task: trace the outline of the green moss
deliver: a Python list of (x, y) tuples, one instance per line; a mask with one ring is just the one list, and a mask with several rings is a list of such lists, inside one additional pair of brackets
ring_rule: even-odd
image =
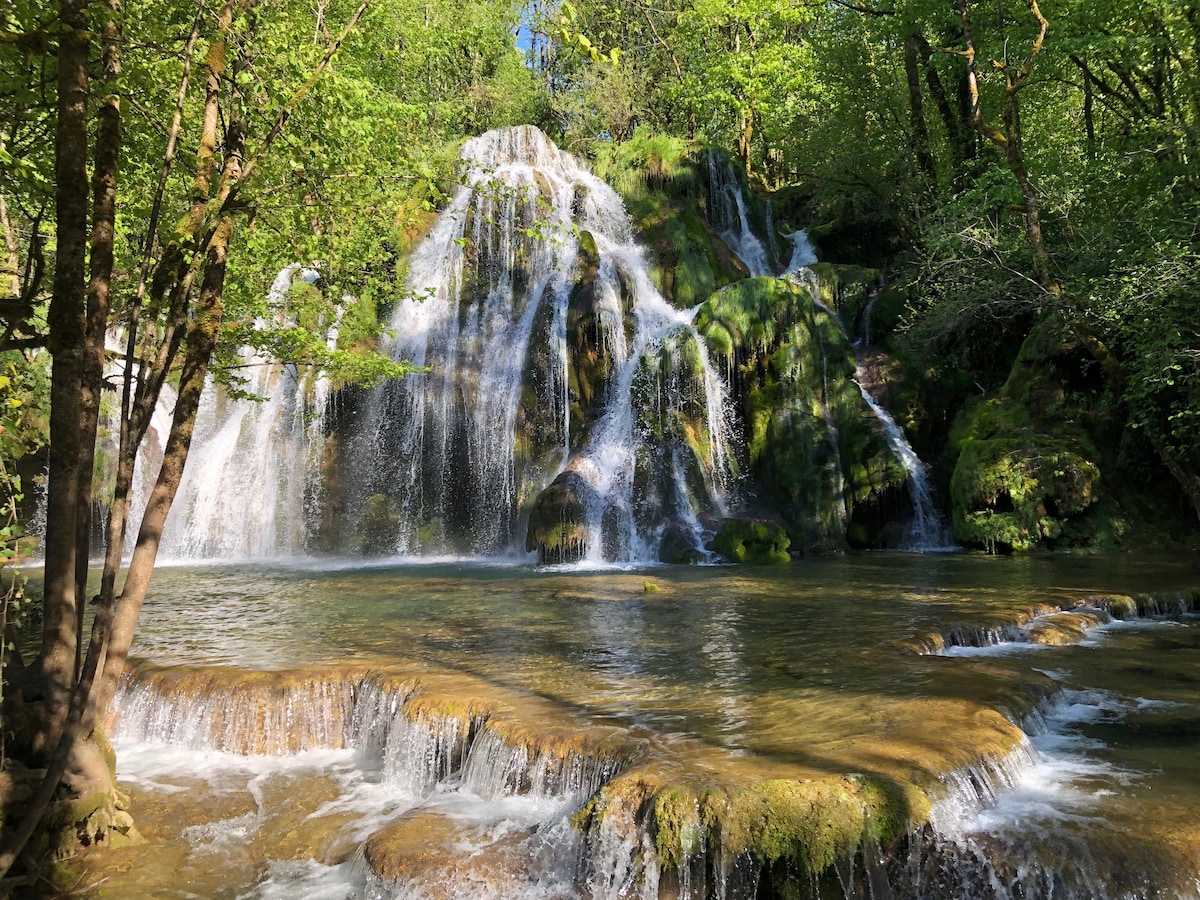
[[(897, 491), (905, 482), (906, 474), (852, 380), (855, 370), (854, 352), (837, 320), (814, 305), (806, 290), (790, 282), (771, 278), (751, 278), (721, 290), (702, 305), (694, 321), (715, 357), (737, 362), (733, 376), (740, 382), (734, 393), (742, 398), (741, 420), (745, 423), (748, 462), (752, 473), (785, 522), (793, 545), (803, 550), (835, 549), (845, 544), (847, 523), (858, 506), (868, 506), (888, 491)], [(878, 523), (862, 533), (864, 543), (877, 544)]]
[(675, 869), (700, 850), (704, 833), (701, 821), (699, 799), (692, 790), (681, 787), (673, 787), (655, 794), (653, 801), (653, 826), (656, 850), (660, 864), (664, 869)]
[(1085, 425), (1086, 414), (1058, 373), (1078, 348), (1059, 340), (1060, 328), (1050, 319), (1030, 332), (1002, 392), (964, 414), (953, 433), (958, 455), (951, 482), (955, 539), (993, 552), (1004, 550), (1026, 551), (1034, 547), (1099, 549), (1117, 546), (1128, 529), (1125, 517), (1106, 488), (1100, 463), (1102, 455)]
[(730, 519), (723, 524), (713, 540), (713, 549), (731, 562), (753, 564), (788, 562), (791, 556), (787, 552), (791, 542), (786, 530), (782, 525), (743, 519)]
[(778, 779), (743, 785), (701, 789), (688, 785), (670, 785), (656, 792), (652, 802), (652, 824), (658, 861), (664, 870), (676, 870), (705, 847), (719, 847), (731, 857), (748, 854), (765, 866), (781, 861), (803, 874), (816, 876), (839, 860), (851, 858), (868, 835), (885, 848), (929, 817), (930, 803), (925, 794), (913, 786), (903, 786), (882, 777), (853, 774), (843, 776), (801, 781)]
[(531, 511), (526, 538), (526, 551), (537, 551), (541, 563), (575, 562), (587, 554), (589, 536), (586, 520), (586, 511), (581, 492), (588, 489), (586, 483), (574, 472), (566, 471), (538, 495)]

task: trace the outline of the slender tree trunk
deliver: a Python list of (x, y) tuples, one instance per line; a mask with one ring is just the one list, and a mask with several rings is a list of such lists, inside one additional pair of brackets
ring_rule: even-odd
[(1018, 69), (1006, 63), (994, 62), (995, 67), (1003, 71), (1006, 83), (1002, 109), (1002, 128), (986, 120), (982, 113), (968, 0), (962, 0), (960, 11), (966, 48), (962, 53), (968, 61), (967, 80), (970, 99), (970, 120), (974, 128), (1002, 150), (1022, 195), (1026, 226), (1026, 236), (1033, 256), (1037, 280), (1048, 293), (1059, 294), (1060, 288), (1052, 274), (1041, 227), (1039, 206), (1024, 158), (1022, 130), (1019, 112), (1018, 95), (1027, 82), (1045, 39), (1048, 23), (1041, 13), (1036, 0), (1029, 0), (1029, 8), (1039, 22), (1040, 30), (1022, 67)]
[[(100, 604), (111, 607), (115, 597), (115, 584), (123, 552), (137, 453), (147, 431), (161, 388), (161, 383), (174, 360), (179, 344), (168, 339), (165, 344), (171, 351), (158, 373), (145, 373), (136, 358), (139, 320), (149, 281), (164, 194), (175, 156), (193, 60), (203, 18), (204, 5), (201, 1), (184, 51), (183, 67), (171, 125), (168, 134), (159, 180), (151, 210), (137, 285), (128, 315), (124, 375), (122, 381), (121, 420), (114, 493), (107, 531), (106, 552), (100, 587)], [(147, 374), (158, 382), (147, 396), (134, 398), (135, 366), (138, 370), (137, 382), (144, 385)]]
[[(77, 515), (76, 586), (77, 608), (76, 681), (81, 669), (93, 503), (91, 492), (105, 356), (105, 344), (113, 273), (118, 166), (121, 146), (120, 96), (113, 89), (101, 102), (97, 115), (93, 180), (93, 215), (90, 254), (90, 275), (87, 292), (87, 342), (82, 383), (80, 488)], [(120, 73), (120, 51), (119, 0), (107, 0), (107, 18), (102, 30), (104, 44), (103, 55), (105, 81), (112, 87)]]
[(924, 73), (924, 80), (937, 109), (945, 129), (950, 146), (953, 171), (955, 183), (961, 185), (966, 173), (966, 163), (972, 156), (972, 142), (974, 138), (974, 131), (964, 121), (961, 110), (956, 110), (935, 67), (931, 63), (933, 49), (923, 36), (917, 35), (918, 47)]
[(1096, 157), (1096, 139), (1094, 109), (1094, 92), (1092, 79), (1086, 66), (1082, 69), (1084, 98), (1084, 117), (1087, 153), (1089, 160), (1095, 161)]
[[(17, 238), (12, 226), (6, 202), (2, 194), (0, 194), (0, 233), (2, 233), (4, 255), (0, 275), (4, 275), (4, 280), (0, 281), (0, 296), (17, 298), (21, 295), (20, 286), (19, 251)], [(4, 150), (5, 142), (4, 135), (0, 132), (0, 151)]]
[[(124, 668), (149, 585), (167, 515), (181, 482), (209, 364), (217, 342), (222, 313), (227, 254), (234, 227), (234, 214), (227, 203), (244, 174), (246, 130), (239, 110), (229, 112), (230, 123), (225, 134), (225, 161), (213, 200), (223, 208), (211, 233), (207, 235), (200, 294), (195, 314), (187, 335), (187, 344), (171, 428), (160, 471), (144, 513), (120, 598), (115, 604), (100, 701), (109, 701)], [(200, 228), (209, 199), (216, 167), (217, 128), (228, 52), (228, 34), (234, 7), (232, 0), (227, 0), (218, 16), (219, 37), (210, 44), (206, 60), (206, 109), (193, 186), (191, 227)], [(180, 291), (190, 294), (190, 279), (198, 269), (194, 264), (176, 287), (176, 302)], [(234, 67), (233, 83), (245, 61), (240, 59)]]
[(910, 124), (912, 137), (912, 148), (917, 171), (932, 183), (936, 180), (935, 162), (930, 147), (930, 138), (925, 116), (918, 61), (919, 46), (923, 39), (919, 35), (911, 34), (904, 39), (904, 62), (909, 101)]
[(58, 56), (58, 118), (56, 134), (56, 215), (57, 249), (53, 291), (48, 317), (52, 359), (50, 437), (43, 618), (43, 644), (39, 664), (49, 719), (41, 751), (52, 751), (65, 719), (75, 667), (76, 631), (76, 512), (87, 499), (80, 496), (82, 448), (81, 386), (86, 338), (86, 269), (88, 202), (87, 156), (88, 144), (88, 65), (89, 44), (85, 14), (86, 0), (60, 0), (61, 35)]

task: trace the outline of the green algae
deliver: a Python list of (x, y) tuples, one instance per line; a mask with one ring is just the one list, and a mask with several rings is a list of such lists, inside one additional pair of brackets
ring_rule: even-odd
[(731, 562), (753, 564), (786, 562), (791, 559), (788, 551), (791, 541), (785, 529), (781, 525), (745, 519), (731, 519), (723, 523), (713, 541), (713, 549)]
[(866, 839), (886, 848), (928, 819), (931, 806), (926, 793), (911, 785), (903, 785), (881, 776), (854, 773), (804, 780), (777, 778), (743, 784), (660, 783), (635, 775), (619, 777), (608, 785), (577, 813), (573, 824), (583, 831), (595, 830), (607, 815), (628, 817), (632, 809), (652, 833), (658, 867), (664, 872), (678, 871), (703, 852), (730, 858), (748, 856), (764, 868), (782, 862), (804, 874), (819, 875), (839, 860), (851, 858)]

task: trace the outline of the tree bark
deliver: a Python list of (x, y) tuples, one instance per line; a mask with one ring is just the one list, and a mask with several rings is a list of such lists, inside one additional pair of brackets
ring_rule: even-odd
[[(199, 5), (183, 55), (183, 68), (158, 183), (147, 227), (138, 281), (128, 315), (125, 361), (122, 383), (121, 420), (114, 494), (106, 536), (106, 552), (100, 587), (100, 604), (112, 607), (115, 595), (115, 584), (123, 553), (137, 453), (145, 436), (166, 374), (173, 363), (180, 343), (167, 337), (165, 344), (169, 351), (158, 373), (149, 373), (152, 384), (148, 396), (135, 397), (134, 384), (147, 385), (145, 370), (151, 360), (137, 360), (137, 338), (139, 321), (148, 285), (164, 195), (176, 152), (192, 65), (203, 19), (204, 0)], [(181, 303), (175, 317), (177, 324), (186, 309), (186, 303)], [(167, 334), (178, 333), (177, 327)]]
[[(89, 279), (87, 293), (87, 335), (81, 389), (81, 445), (80, 480), (76, 530), (76, 631), (77, 635), (75, 679), (79, 678), (81, 668), (92, 516), (92, 482), (105, 357), (105, 339), (109, 315), (114, 253), (117, 183), (121, 143), (121, 111), (119, 94), (110, 89), (99, 105), (94, 148), (92, 223)], [(120, 74), (120, 49), (119, 0), (106, 0), (107, 16), (102, 30), (104, 77), (111, 89)]]
[(975, 50), (969, 10), (969, 0), (962, 0), (960, 8), (963, 33), (966, 47), (962, 53), (968, 61), (967, 80), (970, 102), (970, 119), (972, 126), (1001, 149), (1021, 192), (1026, 224), (1026, 237), (1032, 253), (1038, 282), (1047, 293), (1058, 294), (1061, 290), (1052, 274), (1041, 227), (1039, 204), (1025, 163), (1018, 100), (1019, 93), (1027, 83), (1044, 42), (1049, 23), (1041, 13), (1036, 0), (1029, 0), (1029, 8), (1039, 22), (1040, 30), (1022, 67), (1018, 69), (1004, 62), (993, 61), (993, 66), (1005, 75), (1005, 90), (1002, 108), (1002, 128), (986, 120), (982, 114)]
[(56, 213), (57, 249), (53, 291), (48, 320), (52, 357), (49, 471), (45, 544), (43, 623), (43, 644), (38, 666), (47, 705), (46, 743), (34, 751), (51, 752), (64, 723), (75, 668), (76, 630), (76, 524), (78, 507), (87, 499), (80, 496), (82, 449), (82, 405), (81, 388), (86, 338), (86, 270), (88, 203), (87, 153), (88, 147), (88, 72), (89, 41), (85, 16), (86, 0), (60, 0), (61, 35), (58, 53), (58, 118), (56, 132)]
[[(123, 671), (149, 584), (166, 518), (181, 482), (209, 364), (216, 346), (223, 309), (223, 294), (227, 253), (233, 232), (235, 212), (229, 202), (244, 174), (246, 131), (239, 109), (229, 111), (229, 125), (225, 134), (225, 160), (213, 199), (221, 209), (216, 224), (204, 241), (203, 275), (196, 311), (187, 333), (187, 348), (183, 363), (173, 419), (160, 470), (145, 510), (120, 597), (115, 603), (100, 702), (108, 703)], [(217, 133), (234, 2), (226, 0), (218, 17), (219, 36), (210, 45), (205, 61), (206, 107), (194, 181), (189, 227), (200, 229), (210, 199), (216, 168)], [(172, 306), (178, 308), (191, 291), (191, 279), (198, 272), (199, 253), (174, 287)], [(236, 85), (238, 72), (247, 61), (238, 59), (230, 82)]]
[(919, 46), (923, 39), (919, 35), (911, 34), (904, 39), (904, 64), (909, 100), (910, 125), (912, 137), (912, 149), (917, 171), (932, 183), (936, 181), (936, 172), (934, 159), (930, 147), (930, 137), (925, 115), (918, 63)]

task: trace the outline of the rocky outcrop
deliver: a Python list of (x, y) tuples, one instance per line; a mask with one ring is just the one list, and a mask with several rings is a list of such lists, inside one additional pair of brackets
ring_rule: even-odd
[(961, 421), (956, 438), (958, 457), (951, 483), (955, 539), (992, 552), (1030, 549), (1034, 547), (1098, 549), (1117, 545), (1130, 525), (1102, 475), (1105, 453), (1095, 435), (1106, 426), (1095, 396), (1081, 380), (1081, 368), (1087, 365), (1085, 352), (1074, 337), (1064, 338), (1061, 324), (1051, 318), (1034, 329), (1024, 343), (1005, 386), (997, 395), (980, 403)]
[(745, 441), (746, 462), (759, 487), (759, 504), (782, 517), (794, 549), (805, 552), (844, 548), (856, 509), (867, 506), (882, 493), (902, 488), (906, 475), (880, 433), (878, 423), (854, 383), (855, 356), (840, 322), (814, 302), (808, 289), (782, 279), (756, 278), (742, 281), (715, 294), (699, 311), (695, 323), (714, 354), (723, 359), (732, 380)]
[(589, 548), (588, 541), (587, 506), (589, 498), (594, 499), (594, 489), (576, 472), (568, 470), (559, 475), (554, 482), (537, 496), (530, 514), (525, 545), (526, 552), (537, 552), (541, 564), (576, 562), (586, 557)]

